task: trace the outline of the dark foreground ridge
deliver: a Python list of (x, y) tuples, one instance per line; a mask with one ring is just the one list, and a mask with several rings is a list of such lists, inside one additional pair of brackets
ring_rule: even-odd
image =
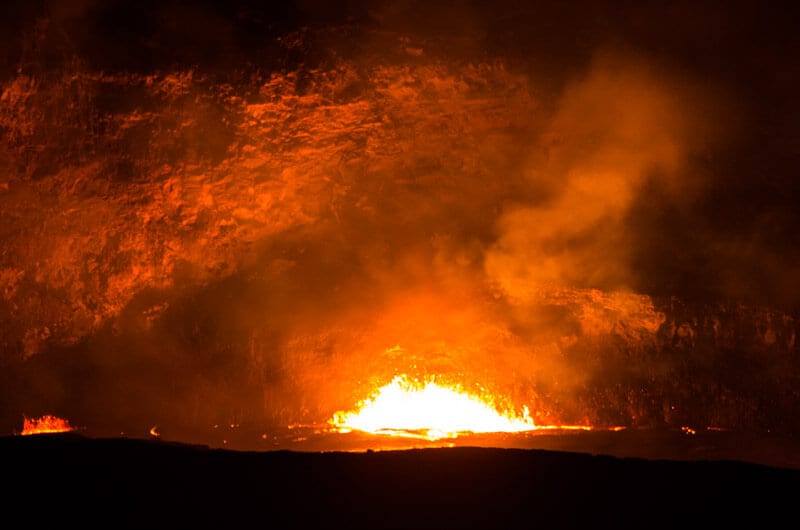
[(78, 523), (80, 527), (219, 528), (418, 528), (655, 527), (717, 527), (754, 518), (762, 528), (793, 514), (800, 471), (731, 461), (678, 461), (634, 459), (553, 451), (476, 448), (451, 448), (357, 453), (267, 452), (243, 452), (139, 439), (95, 439), (70, 434), (0, 437), (0, 466), (4, 471), (6, 513), (24, 517), (28, 527), (49, 527), (61, 523)]

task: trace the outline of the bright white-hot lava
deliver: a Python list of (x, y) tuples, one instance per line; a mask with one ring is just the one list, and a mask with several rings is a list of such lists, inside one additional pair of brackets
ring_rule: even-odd
[(456, 437), (460, 434), (475, 433), (523, 432), (539, 429), (530, 416), (526, 406), (521, 415), (499, 411), (492, 405), (491, 400), (464, 391), (458, 387), (443, 386), (431, 380), (423, 383), (410, 382), (406, 376), (396, 376), (390, 383), (379, 389), (375, 396), (360, 403), (358, 409), (350, 412), (342, 411), (336, 412), (330, 421), (341, 433), (355, 430), (369, 433), (419, 437), (431, 440)]
[(45, 415), (37, 418), (32, 418), (24, 417), (23, 431), (19, 434), (26, 435), (52, 433), (72, 432), (73, 428), (67, 420), (53, 415)]

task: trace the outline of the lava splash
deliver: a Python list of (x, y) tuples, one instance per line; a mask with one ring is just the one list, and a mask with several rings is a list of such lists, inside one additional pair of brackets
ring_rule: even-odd
[(431, 379), (422, 382), (413, 380), (404, 375), (398, 375), (388, 384), (380, 388), (374, 396), (359, 403), (357, 411), (337, 411), (330, 421), (336, 430), (345, 433), (353, 431), (436, 440), (448, 438), (456, 438), (460, 435), (478, 433), (512, 433), (532, 431), (546, 427), (537, 426), (531, 417), (528, 407), (523, 408), (521, 414), (508, 410), (498, 410), (491, 396), (470, 393), (456, 386), (442, 385)]
[(70, 432), (74, 429), (67, 420), (53, 415), (45, 415), (38, 418), (24, 418), (23, 429), (21, 435)]

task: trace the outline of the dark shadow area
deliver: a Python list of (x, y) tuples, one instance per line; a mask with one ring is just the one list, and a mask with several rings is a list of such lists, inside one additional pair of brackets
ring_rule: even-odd
[(19, 514), (47, 507), (47, 512), (26, 520), (27, 526), (44, 527), (49, 516), (79, 519), (82, 528), (185, 527), (197, 528), (257, 526), (269, 528), (404, 528), (571, 528), (604, 527), (694, 528), (723, 527), (749, 519), (771, 528), (794, 515), (793, 486), (800, 472), (724, 461), (691, 462), (651, 461), (562, 452), (467, 448), (357, 453), (234, 452), (187, 445), (131, 440), (93, 440), (67, 435), (0, 438), (0, 463), (13, 486), (4, 492), (4, 502)]

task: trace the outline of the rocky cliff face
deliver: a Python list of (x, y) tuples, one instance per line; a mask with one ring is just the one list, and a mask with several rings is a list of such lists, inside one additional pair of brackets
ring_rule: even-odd
[(659, 317), (650, 327), (621, 315), (607, 315), (613, 328), (596, 336), (597, 342), (586, 348), (579, 342), (574, 347), (591, 358), (601, 358), (597, 374), (579, 393), (593, 405), (588, 408), (597, 411), (598, 417), (627, 424), (706, 427), (729, 429), (792, 431), (798, 414), (796, 384), (798, 375), (797, 316), (769, 308), (748, 306), (740, 303), (692, 303), (673, 298), (653, 299), (652, 306)]
[[(44, 11), (10, 34), (21, 59), (4, 72), (0, 94), (0, 427), (13, 432), (24, 414), (62, 413), (76, 423), (118, 430), (160, 423), (189, 430), (242, 422), (273, 426), (324, 421), (397, 373), (437, 375), (461, 384), (487, 386), (517, 406), (528, 403), (539, 421), (638, 426), (664, 425), (790, 431), (800, 429), (795, 261), (774, 226), (792, 217), (793, 207), (762, 211), (737, 234), (738, 204), (708, 213), (704, 207), (722, 202), (730, 160), (730, 95), (655, 54), (610, 46), (584, 18), (574, 28), (585, 44), (567, 41), (555, 25), (539, 28), (562, 45), (556, 51), (488, 23), (448, 35), (437, 26), (384, 26), (389, 8), (326, 24), (266, 23), (253, 10), (237, 10), (235, 20), (192, 11), (216, 46), (190, 46), (167, 7), (153, 10), (121, 40), (132, 44), (128, 62), (116, 40), (82, 35), (76, 28), (100, 28), (112, 12), (92, 7)], [(730, 72), (715, 70), (720, 86)]]

